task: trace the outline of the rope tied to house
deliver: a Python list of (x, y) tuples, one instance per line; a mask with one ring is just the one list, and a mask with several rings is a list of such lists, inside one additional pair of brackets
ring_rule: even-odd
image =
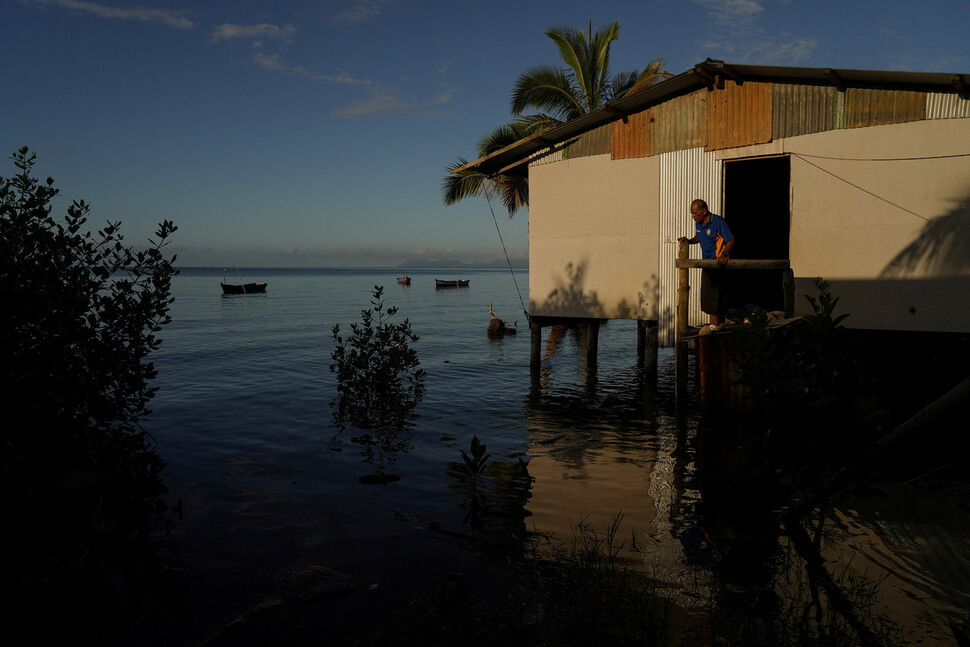
[(484, 194), (487, 202), (501, 243), (519, 300), (526, 320), (531, 324), (531, 318), (527, 309), (524, 304), (524, 302), (505, 243), (499, 227), (491, 201), (488, 189), (484, 188)]

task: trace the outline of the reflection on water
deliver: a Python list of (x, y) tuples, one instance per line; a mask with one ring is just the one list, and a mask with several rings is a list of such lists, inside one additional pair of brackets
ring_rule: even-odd
[(544, 341), (542, 361), (526, 401), (528, 470), (534, 482), (525, 505), (528, 529), (566, 543), (581, 525), (604, 533), (621, 512), (619, 538), (625, 541), (625, 555), (677, 593), (678, 602), (708, 618), (709, 629), (740, 644), (775, 644), (779, 636), (820, 636), (836, 645), (857, 640), (864, 644), (953, 644), (951, 622), (964, 617), (970, 607), (970, 494), (965, 482), (948, 480), (888, 485), (798, 525), (784, 525), (773, 472), (758, 463), (736, 431), (715, 420), (706, 420), (690, 406), (678, 408), (666, 387), (673, 381), (673, 358), (663, 351), (657, 383), (635, 371), (607, 375), (586, 364), (584, 327), (580, 327), (553, 327)]
[[(220, 269), (214, 277), (186, 272), (176, 284), (175, 320), (157, 357), (160, 390), (149, 427), (169, 465), (172, 497), (184, 500), (185, 518), (175, 530), (185, 555), (200, 555), (197, 563), (249, 570), (256, 555), (267, 570), (291, 569), (293, 562), (325, 564), (353, 575), (374, 574), (375, 579), (408, 567), (426, 574), (454, 544), (475, 539), (524, 545), (530, 530), (553, 542), (567, 542), (581, 523), (602, 533), (622, 512), (617, 536), (635, 561), (686, 609), (701, 614), (721, 609), (724, 620), (758, 614), (772, 627), (790, 618), (817, 624), (833, 619), (815, 603), (826, 596), (820, 571), (809, 572), (776, 514), (772, 488), (749, 478), (758, 468), (717, 421), (703, 418), (694, 400), (678, 403), (674, 393), (674, 356), (661, 348), (656, 380), (636, 368), (636, 322), (611, 322), (600, 329), (597, 366), (587, 366), (583, 326), (545, 328), (540, 371), (529, 373), (529, 334), (488, 339), (489, 303), (500, 313), (517, 312), (519, 303), (505, 273), (476, 272), (467, 291), (435, 291), (432, 270), (410, 272), (412, 285), (386, 293), (422, 338), (415, 346), (428, 373), (426, 394), (406, 429), (383, 444), (362, 445), (364, 435), (351, 427), (338, 437), (327, 406), (337, 389), (329, 372), (332, 325), (356, 322), (375, 284), (388, 281), (380, 272), (271, 272), (271, 292), (258, 298), (224, 299), (217, 294)], [(818, 535), (825, 573), (853, 599), (866, 600), (865, 580), (879, 583), (874, 609), (889, 608), (911, 643), (953, 644), (947, 622), (970, 611), (970, 496), (964, 476), (957, 472), (883, 487), (880, 494), (833, 506), (817, 534), (818, 521), (807, 531), (811, 542)], [(487, 445), (490, 456), (478, 481), (468, 478), (460, 453), (475, 436)], [(392, 463), (400, 481), (361, 486), (360, 478)]]

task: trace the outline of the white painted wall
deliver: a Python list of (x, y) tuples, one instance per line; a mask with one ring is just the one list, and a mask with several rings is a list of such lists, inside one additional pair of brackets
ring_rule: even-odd
[(659, 160), (655, 158), (611, 161), (609, 154), (568, 160), (530, 167), (530, 283), (529, 290), (531, 315), (546, 316), (657, 319), (659, 206), (658, 202)]
[[(856, 328), (970, 333), (970, 157), (955, 157), (970, 152), (970, 118), (951, 118), (824, 132), (778, 140), (769, 144), (718, 151), (718, 160), (754, 157), (767, 154), (791, 154), (791, 223), (790, 256), (796, 280), (796, 313), (810, 310), (803, 294), (815, 295), (812, 278), (828, 279), (840, 301), (839, 311), (851, 314), (844, 324)], [(662, 185), (659, 156), (615, 161), (604, 155), (531, 166), (530, 171), (530, 313), (543, 316), (658, 319), (658, 304), (674, 301), (673, 294), (660, 295)]]
[[(858, 328), (952, 332), (970, 332), (970, 157), (946, 157), (970, 153), (970, 119), (942, 119), (826, 132), (785, 139), (784, 151), (792, 154), (792, 185), (791, 260), (796, 280), (796, 308), (803, 311), (809, 306), (801, 294), (815, 294), (811, 278), (819, 276), (832, 283), (833, 293), (840, 297), (840, 311), (850, 313), (845, 325)], [(868, 161), (890, 158), (900, 161)]]

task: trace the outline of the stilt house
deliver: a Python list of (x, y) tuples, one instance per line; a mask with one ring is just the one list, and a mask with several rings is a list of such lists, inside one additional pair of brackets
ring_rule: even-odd
[[(694, 235), (688, 206), (695, 197), (705, 199), (714, 213), (724, 216), (737, 238), (731, 259), (788, 259), (795, 278), (795, 312), (810, 311), (803, 294), (815, 295), (812, 279), (825, 278), (840, 301), (840, 312), (851, 313), (844, 325), (867, 330), (970, 333), (970, 75), (739, 65), (709, 59), (684, 73), (466, 165), (487, 174), (529, 174), (529, 312), (538, 321), (636, 319), (657, 328), (660, 345), (674, 344), (677, 237)], [(755, 304), (768, 309), (781, 309), (781, 283), (777, 270), (749, 273), (732, 292), (733, 305)], [(702, 323), (698, 289), (692, 289), (690, 323)], [(691, 270), (691, 285), (699, 287), (699, 270)]]

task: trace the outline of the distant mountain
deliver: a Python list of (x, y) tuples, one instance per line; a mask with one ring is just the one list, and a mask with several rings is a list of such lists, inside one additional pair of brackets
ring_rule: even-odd
[[(409, 258), (397, 265), (396, 268), (503, 268), (508, 266), (506, 259), (498, 259), (488, 262), (479, 262), (473, 264), (451, 259), (441, 259)], [(522, 268), (528, 267), (528, 263), (527, 259), (512, 259), (513, 267)]]

